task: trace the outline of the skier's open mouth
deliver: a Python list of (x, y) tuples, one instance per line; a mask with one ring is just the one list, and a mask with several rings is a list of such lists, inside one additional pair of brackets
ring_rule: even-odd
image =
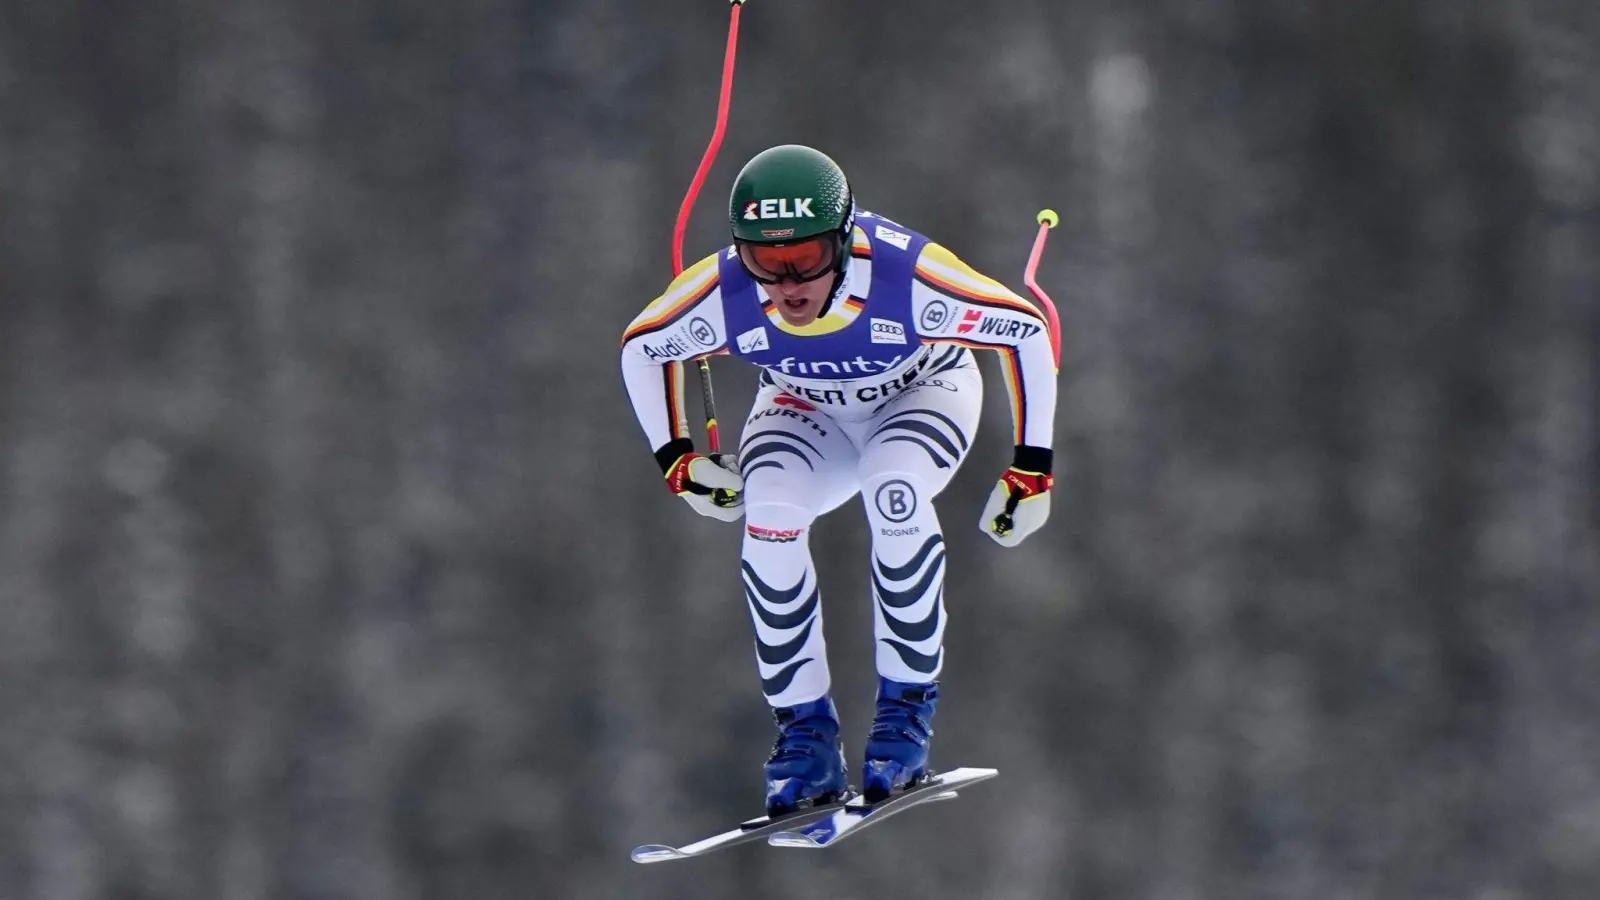
[(781, 301), (788, 310), (795, 312), (800, 312), (804, 310), (810, 302), (807, 298), (786, 298)]

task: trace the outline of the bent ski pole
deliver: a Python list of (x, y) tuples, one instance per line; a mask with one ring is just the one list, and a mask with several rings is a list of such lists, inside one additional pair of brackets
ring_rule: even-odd
[[(740, 11), (745, 0), (730, 0), (731, 12), (729, 31), (726, 45), (717, 116), (713, 134), (679, 210), (673, 234), (673, 265), (675, 278), (683, 272), (683, 240), (694, 203), (716, 156), (725, 134), (734, 76)], [(709, 359), (703, 356), (696, 363), (701, 389), (710, 452), (715, 453), (721, 449)], [(713, 501), (721, 505), (731, 505), (737, 498), (724, 488), (713, 492)]]
[[(1024, 283), (1041, 302), (1049, 320), (1049, 330), (1055, 364), (1059, 371), (1060, 357), (1059, 317), (1054, 303), (1036, 281), (1036, 274), (1049, 230), (1059, 224), (1059, 217), (1052, 208), (1039, 211), (1037, 220), (1040, 225), (1025, 268)], [(995, 520), (1001, 534), (1008, 533), (1014, 526), (1014, 515), (1024, 493), (1013, 485), (1003, 510)]]

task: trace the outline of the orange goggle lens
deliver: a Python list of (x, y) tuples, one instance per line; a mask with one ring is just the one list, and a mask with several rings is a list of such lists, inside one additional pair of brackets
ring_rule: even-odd
[(741, 260), (752, 276), (764, 283), (775, 283), (786, 278), (801, 282), (814, 280), (831, 271), (838, 257), (838, 241), (835, 235), (824, 235), (791, 244), (774, 245), (741, 243), (739, 249)]

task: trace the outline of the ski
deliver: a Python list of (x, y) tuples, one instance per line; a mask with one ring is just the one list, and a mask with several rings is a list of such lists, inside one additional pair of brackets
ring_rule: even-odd
[(748, 820), (732, 829), (681, 847), (658, 844), (641, 845), (632, 851), (631, 858), (635, 863), (648, 864), (690, 858), (767, 837), (776, 831), (812, 821), (840, 810), (860, 795), (849, 793), (841, 800), (802, 809), (777, 818), (764, 816)]
[(933, 776), (915, 787), (893, 795), (875, 804), (867, 805), (861, 797), (855, 796), (837, 810), (797, 830), (783, 830), (771, 835), (767, 841), (771, 846), (813, 849), (825, 849), (900, 812), (929, 803), (957, 798), (956, 790), (996, 777), (997, 769), (963, 767)]

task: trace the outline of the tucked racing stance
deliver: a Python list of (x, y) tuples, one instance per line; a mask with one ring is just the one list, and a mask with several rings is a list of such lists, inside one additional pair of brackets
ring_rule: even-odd
[[(835, 799), (848, 789), (823, 635), (820, 596), (808, 538), (813, 521), (860, 492), (871, 529), (878, 695), (875, 718), (866, 743), (862, 787), (869, 803), (924, 779), (943, 657), (945, 551), (933, 503), (965, 458), (980, 419), (983, 386), (970, 348), (995, 349), (1007, 380), (1015, 427), (1015, 454), (981, 513), (980, 528), (1004, 546), (1015, 546), (1048, 518), (1057, 373), (1050, 336), (1036, 308), (928, 239), (888, 219), (857, 209), (845, 176), (831, 158), (809, 148), (786, 144), (757, 154), (737, 176), (729, 204), (734, 244), (688, 268), (628, 326), (623, 339), (622, 368), (629, 396), (671, 490), (704, 514), (728, 521), (746, 520), (740, 568), (754, 625), (761, 686), (781, 730), (766, 767), (769, 815)], [(735, 458), (701, 456), (688, 438), (680, 363), (723, 352), (741, 356), (761, 368), (760, 387)]]

